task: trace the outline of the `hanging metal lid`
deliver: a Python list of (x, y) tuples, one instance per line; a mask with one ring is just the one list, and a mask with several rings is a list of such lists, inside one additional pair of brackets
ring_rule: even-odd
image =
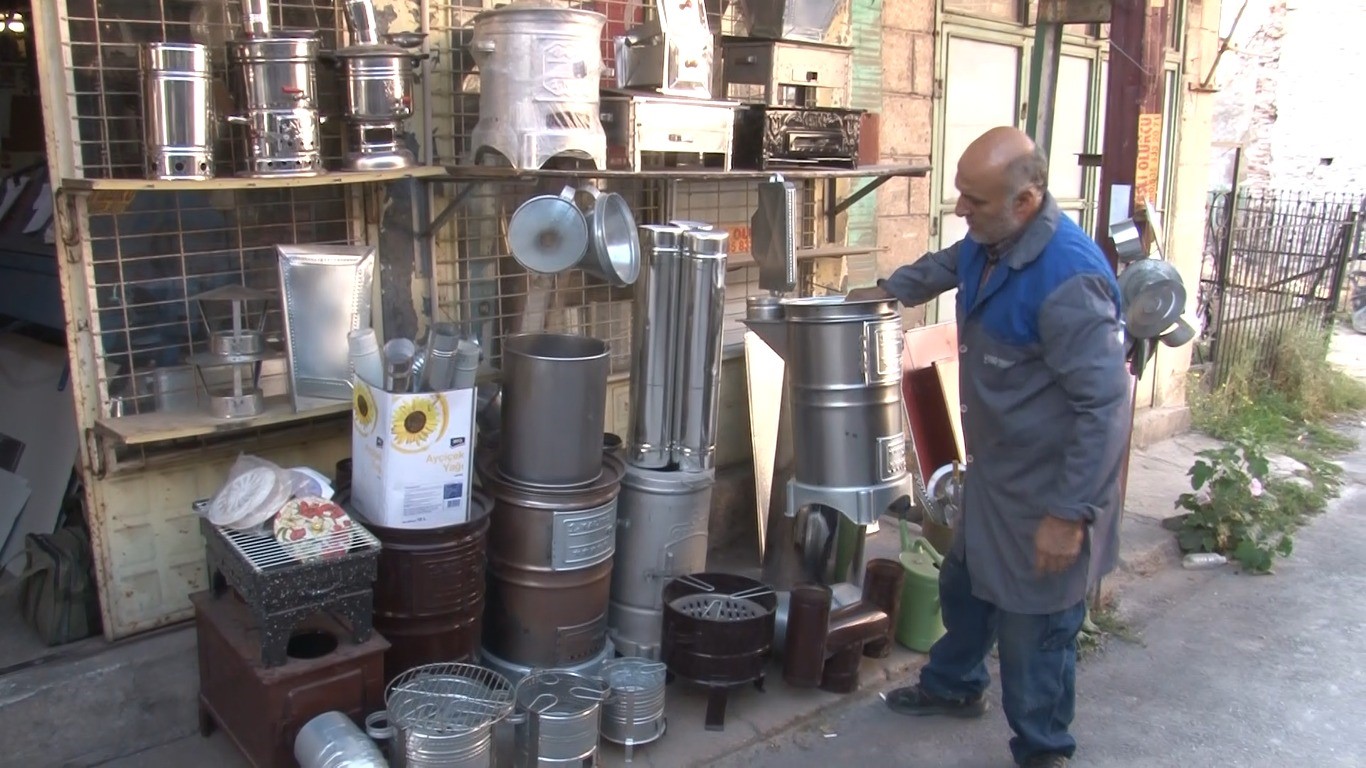
[(1184, 312), (1186, 300), (1186, 290), (1179, 273), (1170, 263), (1156, 259), (1141, 259), (1132, 263), (1121, 272), (1118, 278), (1127, 333), (1135, 339), (1156, 339), (1173, 326)]

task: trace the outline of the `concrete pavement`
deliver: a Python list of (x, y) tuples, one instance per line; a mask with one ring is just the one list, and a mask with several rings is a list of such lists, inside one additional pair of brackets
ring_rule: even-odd
[[(1240, 576), (1233, 568), (1202, 572), (1166, 568), (1123, 596), (1120, 610), (1139, 632), (1138, 643), (1112, 641), (1104, 654), (1083, 663), (1078, 676), (1078, 715), (1073, 728), (1080, 744), (1076, 765), (1096, 768), (1237, 765), (1245, 768), (1361, 766), (1366, 757), (1366, 673), (1360, 651), (1366, 639), (1366, 560), (1366, 449), (1359, 448), (1343, 461), (1347, 473), (1344, 494), (1297, 536), (1294, 556), (1278, 564), (1274, 576)], [(774, 768), (796, 765), (864, 765), (949, 768), (1003, 768), (1012, 764), (1006, 746), (1010, 734), (993, 687), (991, 712), (981, 721), (914, 719), (895, 715), (872, 693), (791, 733), (726, 758), (719, 767)], [(1355, 427), (1358, 439), (1366, 439), (1366, 424)]]

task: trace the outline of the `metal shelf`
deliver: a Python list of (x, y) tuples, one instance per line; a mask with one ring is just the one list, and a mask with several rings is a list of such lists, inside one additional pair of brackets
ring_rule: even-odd
[[(883, 250), (876, 247), (863, 247), (831, 245), (816, 247), (796, 249), (795, 255), (798, 261), (821, 258), (830, 258), (862, 255)], [(732, 268), (754, 266), (758, 263), (751, 254), (742, 254), (728, 258), (727, 268)]]
[(424, 177), (431, 182), (462, 182), (486, 180), (531, 180), (541, 178), (623, 178), (689, 181), (766, 180), (775, 173), (791, 180), (818, 180), (848, 178), (882, 178), (927, 176), (932, 168), (927, 165), (889, 165), (862, 166), (855, 168), (807, 167), (775, 168), (766, 170), (734, 169), (728, 171), (719, 169), (655, 168), (636, 170), (558, 169), (523, 170), (504, 166), (483, 166), (467, 165), (447, 166), (444, 173)]
[(97, 430), (124, 446), (135, 446), (212, 435), (226, 435), (249, 429), (348, 413), (352, 407), (351, 401), (340, 401), (302, 412), (296, 412), (288, 395), (266, 398), (265, 410), (255, 417), (227, 420), (214, 418), (206, 413), (188, 412), (165, 412), (97, 419)]
[(413, 178), (421, 179), (446, 175), (446, 169), (438, 166), (418, 166), (402, 169), (375, 171), (336, 171), (314, 176), (289, 176), (260, 178), (236, 177), (222, 177), (206, 180), (158, 180), (127, 178), (103, 179), (68, 178), (61, 181), (60, 189), (70, 192), (81, 193), (108, 191), (193, 191), (294, 188), (336, 186), (394, 181)]
[(445, 224), (473, 189), (476, 182), (523, 181), (549, 178), (572, 179), (649, 179), (686, 182), (690, 181), (767, 180), (776, 173), (791, 181), (805, 180), (824, 181), (827, 187), (827, 199), (835, 201), (837, 197), (837, 182), (841, 179), (872, 179), (842, 200), (832, 203), (825, 213), (829, 232), (833, 233), (837, 216), (862, 199), (892, 178), (901, 177), (927, 177), (932, 169), (930, 165), (909, 165), (879, 164), (849, 168), (813, 167), (774, 168), (765, 170), (735, 169), (729, 170), (709, 169), (657, 168), (637, 170), (559, 169), (518, 169), (506, 166), (459, 165), (446, 167), (445, 172), (423, 177), (425, 181), (435, 183), (452, 182), (466, 185), (433, 219), (421, 236), (426, 238)]

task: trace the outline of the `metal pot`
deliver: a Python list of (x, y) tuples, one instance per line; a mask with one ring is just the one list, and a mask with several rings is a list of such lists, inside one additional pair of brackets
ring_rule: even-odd
[(593, 200), (585, 212), (585, 219), (590, 222), (590, 244), (580, 266), (583, 270), (616, 286), (633, 285), (641, 272), (641, 250), (634, 216), (629, 205), (621, 195), (614, 192), (602, 192), (592, 185), (581, 188)]
[(565, 186), (559, 195), (540, 195), (529, 199), (520, 205), (509, 220), (507, 238), (514, 259), (527, 270), (543, 274), (553, 274), (567, 270), (579, 263), (588, 251), (590, 240), (589, 223), (575, 202), (576, 190), (571, 186)]
[(211, 82), (212, 59), (208, 47), (200, 44), (150, 43), (139, 48), (143, 106), (143, 123), (147, 177), (154, 179), (211, 179), (214, 175), (214, 143), (216, 136), (216, 123)]
[(1138, 339), (1156, 339), (1175, 324), (1185, 310), (1186, 290), (1179, 273), (1170, 263), (1159, 259), (1145, 258), (1133, 262), (1120, 273), (1118, 280), (1124, 309), (1126, 330), (1131, 337)]
[(413, 114), (414, 73), (414, 54), (396, 46), (386, 45), (354, 46), (337, 50), (334, 54), (341, 63), (346, 90), (347, 120), (385, 123), (405, 120)]
[(515, 726), (516, 764), (519, 768), (562, 765), (578, 767), (593, 764), (598, 748), (602, 705), (608, 694), (607, 683), (600, 679), (553, 669), (533, 672), (518, 682), (515, 695), (517, 711), (510, 719)]
[(552, 156), (567, 154), (594, 161), (598, 169), (606, 168), (606, 139), (600, 118), (599, 85), (602, 67), (600, 43), (607, 18), (599, 13), (571, 8), (546, 0), (519, 0), (478, 14), (473, 19), (472, 53), (480, 71), (479, 120), (470, 137), (476, 161), (482, 148), (498, 151), (516, 168), (538, 169)]

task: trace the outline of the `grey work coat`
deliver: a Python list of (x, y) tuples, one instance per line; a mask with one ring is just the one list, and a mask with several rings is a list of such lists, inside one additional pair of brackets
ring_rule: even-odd
[[(1129, 437), (1131, 378), (1126, 368), (1118, 289), (1114, 273), (1098, 247), (1046, 196), (1043, 207), (983, 281), (988, 249), (968, 238), (901, 268), (879, 284), (906, 306), (922, 304), (956, 287), (961, 414), (967, 462), (961, 518), (955, 532), (953, 551), (967, 563), (974, 595), (1012, 613), (1047, 614), (1069, 608), (1085, 598), (1088, 587), (1113, 568), (1117, 554), (1122, 463)], [(1035, 533), (1044, 515), (1088, 523), (1079, 560), (1061, 574), (1041, 575), (1035, 570)]]

